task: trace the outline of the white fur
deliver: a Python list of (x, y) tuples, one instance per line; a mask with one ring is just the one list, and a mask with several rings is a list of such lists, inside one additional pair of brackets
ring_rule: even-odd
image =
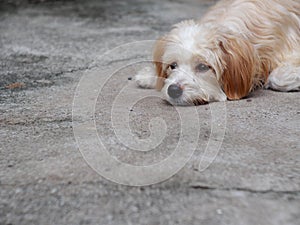
[(137, 85), (138, 86), (142, 88), (154, 89), (156, 84), (157, 76), (156, 76), (154, 67), (145, 67), (135, 75), (134, 79)]
[(287, 65), (285, 66), (279, 67), (272, 72), (269, 77), (267, 82), (266, 87), (271, 89), (284, 92), (293, 91), (300, 91), (300, 67), (290, 66), (292, 65)]

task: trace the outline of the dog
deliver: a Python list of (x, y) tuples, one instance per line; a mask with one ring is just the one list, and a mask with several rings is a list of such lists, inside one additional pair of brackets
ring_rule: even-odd
[(153, 52), (153, 68), (145, 68), (135, 75), (136, 84), (143, 88), (156, 88), (162, 92), (166, 100), (173, 105), (198, 105), (216, 101), (237, 100), (247, 97), (250, 93), (258, 87), (263, 87), (285, 92), (300, 90), (300, 0), (220, 0), (201, 20), (187, 20), (174, 25), (171, 31), (157, 40)]

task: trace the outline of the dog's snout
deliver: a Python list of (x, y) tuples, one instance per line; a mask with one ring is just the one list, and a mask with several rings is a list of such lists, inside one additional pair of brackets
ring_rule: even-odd
[(173, 84), (169, 86), (168, 89), (168, 94), (171, 98), (175, 99), (180, 97), (183, 93), (183, 90), (182, 89), (179, 85)]

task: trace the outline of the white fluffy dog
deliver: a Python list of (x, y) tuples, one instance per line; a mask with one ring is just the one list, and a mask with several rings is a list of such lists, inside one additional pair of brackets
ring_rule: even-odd
[(147, 88), (156, 88), (162, 91), (167, 101), (175, 105), (196, 105), (214, 101), (236, 100), (245, 97), (258, 86), (263, 86), (280, 91), (295, 91), (300, 90), (300, 0), (220, 0), (200, 21), (188, 20), (175, 25), (171, 31), (159, 39), (154, 48), (153, 59), (156, 69), (146, 68), (136, 75), (135, 80), (140, 87)]

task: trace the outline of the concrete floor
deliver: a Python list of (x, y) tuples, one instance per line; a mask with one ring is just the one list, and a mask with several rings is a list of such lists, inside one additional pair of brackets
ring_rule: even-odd
[[(0, 139), (0, 224), (143, 224), (147, 225), (202, 224), (279, 224), (300, 224), (300, 121), (299, 92), (281, 93), (265, 90), (258, 90), (245, 100), (192, 107), (182, 107), (177, 110), (160, 99), (156, 91), (136, 89), (130, 78), (150, 60), (152, 41), (170, 29), (171, 25), (184, 19), (200, 17), (214, 1), (206, 0), (170, 0), (166, 1), (138, 0), (113, 2), (109, 0), (99, 1), (29, 1), (15, 0), (0, 3)], [(95, 129), (105, 148), (111, 155), (123, 162), (138, 166), (160, 162), (174, 152), (180, 136), (181, 122), (186, 126), (186, 150), (182, 154), (178, 164), (174, 163), (169, 169), (180, 168), (186, 154), (194, 154), (184, 167), (170, 179), (166, 179), (165, 170), (157, 171), (154, 177), (135, 171), (131, 173), (126, 170), (107, 174), (130, 184), (141, 182), (162, 182), (148, 186), (132, 187), (111, 182), (99, 175), (102, 168), (95, 168), (102, 159), (91, 153), (98, 147), (89, 131), (94, 127), (87, 127), (76, 134), (76, 129), (86, 121), (95, 121)], [(129, 125), (132, 133), (141, 138), (149, 138), (151, 134), (148, 125), (152, 118), (159, 117), (165, 121), (167, 129), (161, 144), (152, 152), (137, 152), (130, 150), (117, 136), (116, 125), (122, 137), (127, 137), (127, 130), (121, 126), (124, 112), (129, 118)], [(215, 160), (202, 172), (197, 168), (207, 146), (214, 143), (217, 151), (208, 156)], [(95, 94), (89, 98), (75, 98), (72, 117), (73, 97), (84, 93)], [(85, 152), (77, 141), (85, 141), (92, 147)], [(85, 89), (75, 88), (86, 78), (90, 78)], [(94, 115), (90, 114), (89, 107), (91, 102), (95, 103)], [(127, 88), (132, 95), (128, 97), (122, 89)], [(161, 125), (161, 120), (151, 124), (155, 127)], [(136, 95), (145, 97), (135, 102)], [(107, 162), (107, 171), (113, 170)], [(78, 109), (77, 99), (82, 105)], [(112, 124), (115, 115), (117, 123)], [(116, 104), (116, 115), (113, 110)]]

